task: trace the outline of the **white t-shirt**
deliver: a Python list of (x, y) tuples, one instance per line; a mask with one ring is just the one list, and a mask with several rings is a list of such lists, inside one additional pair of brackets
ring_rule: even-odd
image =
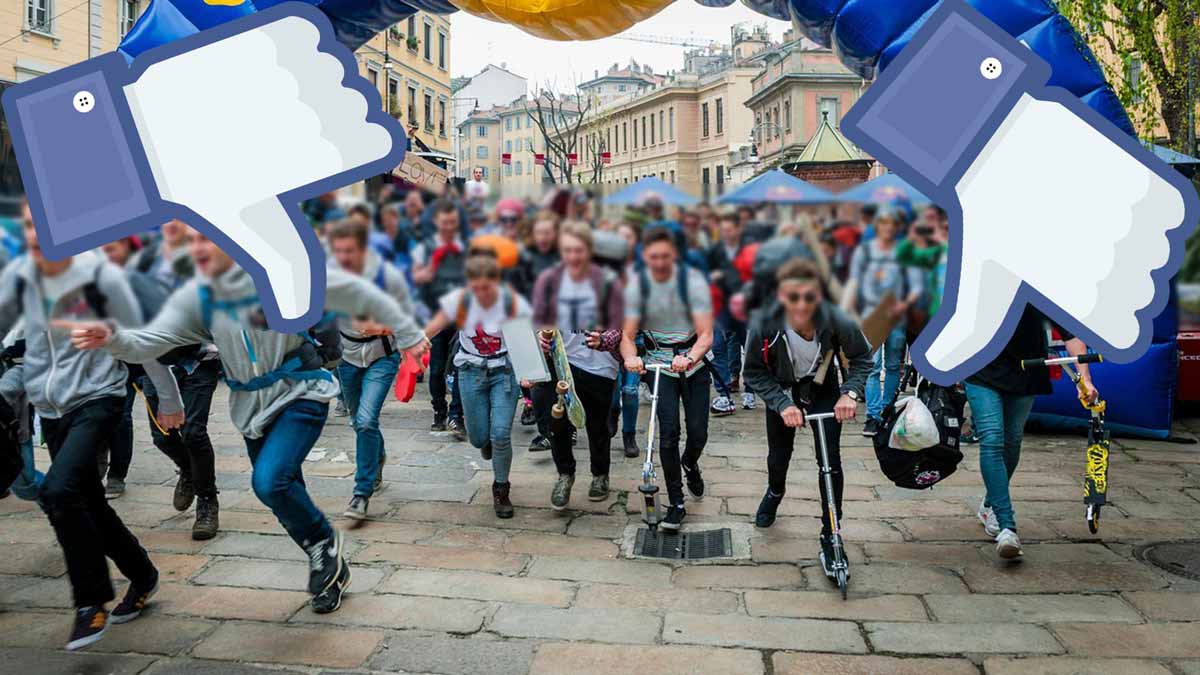
[[(454, 359), (454, 366), (472, 365), (480, 367), (495, 368), (508, 366), (507, 346), (504, 342), (501, 327), (502, 323), (510, 317), (508, 304), (514, 296), (517, 304), (516, 316), (532, 316), (532, 309), (524, 299), (501, 289), (497, 301), (489, 308), (483, 308), (473, 294), (468, 301), (465, 323), (458, 333), (460, 349)], [(466, 289), (458, 289), (440, 297), (439, 308), (452, 322), (456, 319), (460, 302)]]
[(482, 180), (478, 181), (472, 179), (466, 181), (464, 185), (464, 196), (468, 199), (486, 201), (490, 195), (490, 187), (488, 183)]
[(594, 350), (588, 347), (583, 331), (602, 329), (596, 292), (589, 278), (577, 283), (568, 274), (564, 274), (559, 287), (557, 310), (557, 326), (564, 338), (564, 345), (568, 360), (571, 364), (587, 372), (610, 379), (616, 379), (619, 368), (616, 360), (611, 353)]
[(784, 330), (789, 353), (792, 363), (794, 376), (799, 379), (812, 375), (817, 368), (820, 351), (820, 347), (815, 335), (812, 340), (807, 340), (789, 326)]

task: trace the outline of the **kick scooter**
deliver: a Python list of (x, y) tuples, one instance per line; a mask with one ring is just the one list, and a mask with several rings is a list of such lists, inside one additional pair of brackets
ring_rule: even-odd
[(1088, 432), (1088, 444), (1084, 488), (1085, 517), (1089, 531), (1093, 534), (1098, 533), (1101, 507), (1106, 504), (1108, 463), (1111, 435), (1104, 425), (1106, 402), (1099, 398), (1093, 403), (1087, 401), (1080, 374), (1074, 366), (1100, 362), (1104, 359), (1098, 354), (1086, 354), (1077, 356), (1057, 358), (1026, 359), (1021, 362), (1022, 368), (1060, 365), (1078, 389), (1080, 403), (1091, 415)]
[(805, 420), (814, 422), (816, 439), (818, 443), (821, 477), (824, 484), (832, 533), (831, 540), (834, 557), (831, 566), (835, 574), (834, 578), (841, 592), (843, 600), (847, 599), (849, 571), (849, 565), (844, 550), (844, 544), (840, 529), (840, 520), (837, 513), (836, 500), (827, 446), (826, 434), (823, 424), (824, 420), (835, 418), (835, 413), (827, 413), (805, 414)]
[(656, 364), (646, 366), (646, 370), (654, 371), (654, 382), (651, 394), (651, 405), (648, 426), (647, 452), (642, 472), (642, 484), (637, 488), (645, 499), (644, 520), (650, 532), (655, 533), (661, 518), (661, 510), (658, 496), (659, 488), (656, 481), (656, 474), (654, 466), (654, 448), (656, 440), (656, 427), (657, 423), (656, 414), (658, 401), (659, 383), (662, 371), (670, 366)]

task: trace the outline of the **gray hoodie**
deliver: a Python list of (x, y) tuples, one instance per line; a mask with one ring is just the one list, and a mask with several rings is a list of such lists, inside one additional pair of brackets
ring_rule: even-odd
[[(93, 281), (105, 300), (105, 315), (120, 326), (132, 327), (142, 325), (142, 313), (121, 269), (107, 262), (98, 252), (87, 252), (73, 258), (71, 264), (53, 283), (63, 291), (52, 302), (45, 297), (43, 277), (31, 259), (26, 255), (6, 267), (0, 277), (0, 332), (5, 332), (23, 316), (26, 351), (24, 359), (24, 385), (30, 401), (41, 418), (60, 419), (82, 404), (102, 397), (125, 397), (128, 372), (126, 366), (105, 352), (76, 350), (71, 344), (68, 330), (48, 327), (51, 320), (101, 320), (86, 302), (84, 288)], [(160, 395), (160, 413), (171, 414), (184, 410), (176, 383), (169, 369), (151, 358), (126, 360), (130, 362), (141, 362)], [(23, 284), (23, 295), (18, 300), (16, 293)]]
[[(366, 342), (359, 342), (364, 336), (361, 332), (354, 329), (352, 316), (339, 316), (339, 330), (343, 336), (342, 346), (343, 350), (342, 361), (359, 368), (365, 368), (396, 350), (396, 339), (392, 336), (375, 337)], [(402, 272), (392, 265), (387, 263), (372, 249), (368, 249), (363, 271), (360, 277), (383, 291), (397, 303), (405, 315), (414, 316), (415, 312), (408, 285)], [(331, 268), (341, 270), (332, 256), (329, 259)], [(352, 271), (342, 270), (347, 274), (354, 275)]]
[[(298, 334), (287, 334), (256, 327), (259, 307), (243, 305), (233, 314), (214, 308), (209, 326), (205, 326), (200, 299), (200, 285), (208, 285), (214, 302), (234, 303), (258, 297), (250, 274), (236, 265), (214, 279), (193, 278), (173, 293), (158, 316), (143, 329), (117, 331), (104, 349), (121, 359), (155, 358), (177, 346), (205, 342), (216, 343), (226, 377), (241, 383), (276, 370), (282, 363), (286, 354), (302, 344), (305, 338)], [(415, 345), (425, 337), (411, 315), (403, 312), (394, 301), (368, 281), (338, 270), (327, 270), (326, 310), (350, 316), (367, 316), (393, 329), (397, 343), (404, 349)], [(261, 438), (281, 411), (297, 399), (327, 402), (338, 395), (338, 384), (332, 379), (282, 380), (257, 391), (231, 391), (229, 399), (232, 422), (246, 438)]]

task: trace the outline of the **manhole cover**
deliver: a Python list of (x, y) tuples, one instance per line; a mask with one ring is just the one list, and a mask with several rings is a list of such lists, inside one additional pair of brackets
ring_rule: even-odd
[(731, 533), (728, 528), (704, 531), (681, 532), (670, 532), (659, 530), (653, 533), (646, 528), (640, 528), (637, 533), (634, 551), (634, 555), (639, 556), (679, 560), (695, 560), (712, 558), (731, 557), (733, 552)]
[(1200, 542), (1160, 542), (1146, 545), (1138, 548), (1135, 555), (1144, 561), (1176, 575), (1195, 580), (1200, 580)]

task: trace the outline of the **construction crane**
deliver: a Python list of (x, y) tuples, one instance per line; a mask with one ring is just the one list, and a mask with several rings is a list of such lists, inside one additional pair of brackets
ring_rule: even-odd
[(616, 36), (616, 39), (654, 44), (677, 46), (688, 48), (710, 48), (721, 45), (720, 40), (716, 40), (701, 38), (681, 38), (668, 36), (641, 34), (622, 34)]

